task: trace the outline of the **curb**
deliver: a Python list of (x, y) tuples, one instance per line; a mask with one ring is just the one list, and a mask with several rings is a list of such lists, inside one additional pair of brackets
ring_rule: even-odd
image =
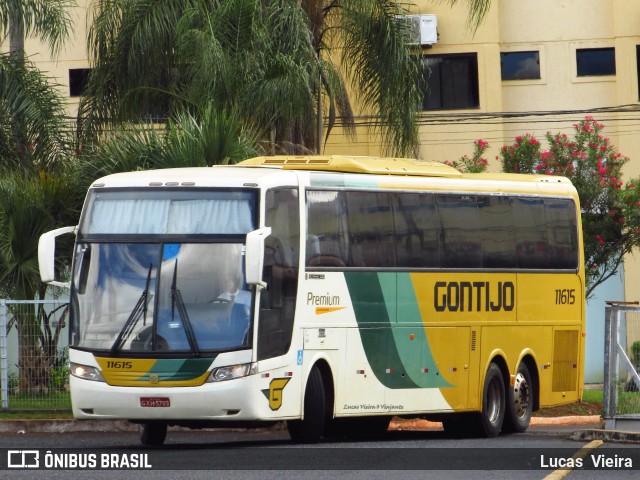
[(617, 431), (613, 430), (594, 429), (590, 430), (583, 430), (572, 433), (569, 437), (572, 440), (582, 441), (599, 440), (615, 443), (640, 443), (640, 432)]
[[(603, 421), (599, 415), (591, 416), (574, 416), (552, 417), (531, 417), (530, 427), (547, 426), (594, 426), (603, 427)], [(437, 430), (442, 428), (441, 422), (433, 422), (425, 420), (408, 420), (396, 419), (391, 422), (390, 430)]]
[[(32, 420), (0, 420), (0, 434), (53, 433), (90, 432), (138, 432), (139, 426), (124, 420), (84, 420), (62, 419), (42, 420), (38, 419)], [(530, 426), (585, 426), (602, 427), (602, 419), (598, 416), (569, 416), (565, 417), (532, 417)], [(398, 431), (415, 430), (440, 430), (442, 427), (441, 423), (424, 420), (412, 420), (394, 419), (391, 423), (389, 429)], [(171, 431), (190, 430), (182, 427), (170, 427)], [(594, 432), (608, 432), (600, 429), (588, 430)], [(640, 432), (636, 433), (640, 442)]]

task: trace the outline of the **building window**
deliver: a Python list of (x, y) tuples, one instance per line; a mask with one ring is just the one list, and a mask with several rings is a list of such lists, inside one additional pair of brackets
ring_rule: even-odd
[(636, 45), (636, 64), (637, 72), (638, 92), (638, 97), (640, 100), (640, 45)]
[(615, 48), (593, 48), (591, 49), (576, 49), (577, 76), (604, 76), (616, 74), (615, 59)]
[(81, 68), (77, 69), (69, 69), (69, 93), (71, 97), (78, 97), (83, 95), (85, 88), (87, 84), (89, 73), (91, 69), (87, 68)]
[(449, 110), (475, 108), (479, 107), (478, 65), (476, 52), (467, 54), (433, 55), (425, 55), (422, 60), (423, 76), (423, 110), (438, 110), (445, 109)]
[(518, 52), (501, 52), (501, 76), (502, 80), (514, 80), (537, 79), (541, 79), (540, 70), (540, 60), (538, 51), (522, 51)]

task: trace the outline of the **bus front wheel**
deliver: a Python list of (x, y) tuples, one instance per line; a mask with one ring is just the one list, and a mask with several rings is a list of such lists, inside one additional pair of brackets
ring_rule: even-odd
[(505, 386), (501, 370), (497, 364), (493, 363), (489, 367), (486, 374), (483, 390), (482, 403), (482, 411), (479, 417), (480, 434), (490, 438), (495, 437), (499, 434), (502, 429), (505, 412)]
[(156, 422), (148, 422), (140, 425), (140, 440), (143, 445), (148, 446), (159, 446), (163, 444), (166, 438), (167, 432), (167, 424)]
[(304, 418), (301, 420), (291, 420), (287, 422), (287, 426), (290, 437), (294, 442), (301, 443), (317, 443), (322, 436), (325, 428), (326, 420), (326, 397), (321, 372), (317, 367), (313, 367), (310, 373), (305, 390), (303, 412)]
[(509, 389), (508, 408), (505, 415), (503, 431), (513, 433), (521, 433), (527, 430), (532, 416), (532, 385), (530, 373), (526, 365), (522, 362), (518, 368), (513, 386)]

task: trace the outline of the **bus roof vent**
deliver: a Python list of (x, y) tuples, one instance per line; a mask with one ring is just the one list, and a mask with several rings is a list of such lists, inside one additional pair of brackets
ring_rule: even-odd
[(457, 177), (463, 175), (455, 169), (442, 163), (436, 162), (427, 162), (413, 159), (358, 156), (347, 156), (336, 155), (332, 156), (282, 156), (258, 157), (246, 160), (237, 164), (239, 166), (269, 166), (278, 167), (287, 170), (329, 171), (336, 172), (387, 175), (420, 176)]

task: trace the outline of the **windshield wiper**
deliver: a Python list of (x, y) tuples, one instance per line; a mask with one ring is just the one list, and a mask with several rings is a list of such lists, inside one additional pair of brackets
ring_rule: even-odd
[(199, 351), (191, 323), (180, 291), (177, 287), (177, 269), (178, 261), (176, 258), (171, 289), (172, 322), (174, 319), (175, 306), (177, 305), (179, 315), (182, 320), (186, 336), (190, 346), (195, 356), (199, 356)]
[(148, 308), (149, 290), (152, 268), (152, 264), (150, 264), (145, 285), (145, 288), (133, 309), (110, 350), (110, 354), (113, 355), (119, 351), (132, 332), (140, 317), (144, 317), (143, 323), (146, 325), (146, 319)]

